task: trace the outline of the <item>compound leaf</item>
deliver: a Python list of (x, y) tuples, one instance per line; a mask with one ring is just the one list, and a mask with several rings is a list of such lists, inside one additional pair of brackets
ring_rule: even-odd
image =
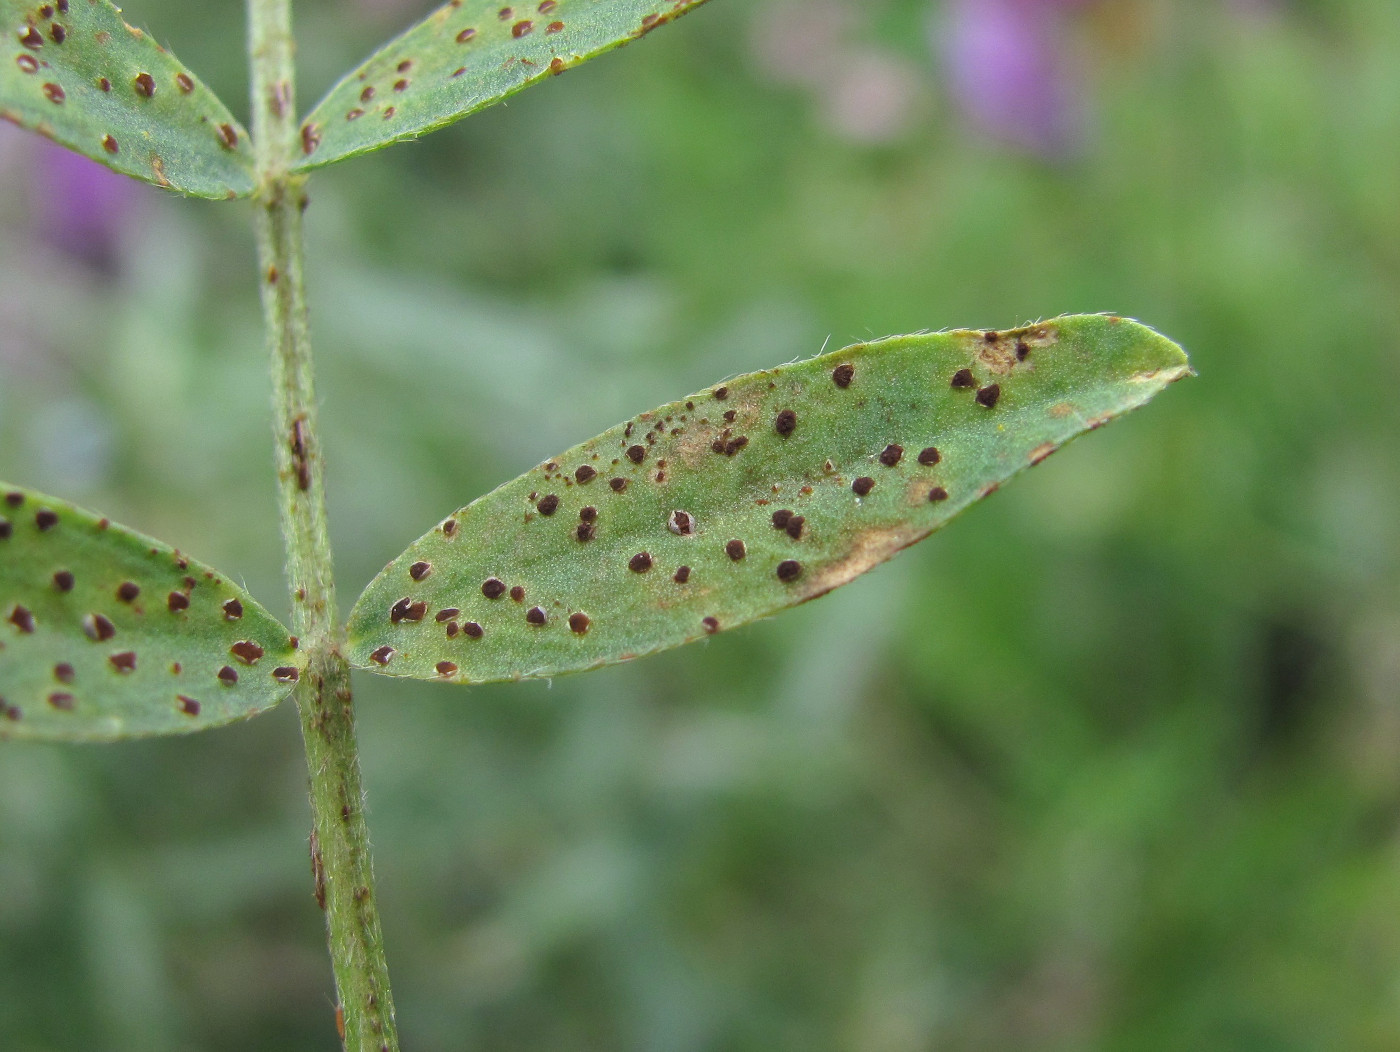
[(261, 713), (288, 695), (304, 664), (286, 630), (241, 588), (178, 551), (51, 497), (0, 483), (0, 738), (60, 741), (97, 741), (202, 730)]
[(332, 88), (302, 124), (303, 169), (316, 168), (440, 128), (604, 52), (638, 38), (700, 5), (705, 0), (557, 0), (503, 6), (499, 0), (452, 0), (379, 50)]
[(253, 191), (252, 156), (247, 135), (221, 101), (168, 52), (141, 30), (124, 23), (120, 10), (105, 0), (0, 0), (4, 55), (0, 62), (0, 117), (44, 135), (115, 170), (188, 195), (209, 198), (241, 197)]
[(1136, 322), (1109, 316), (1075, 316), (1004, 332), (963, 331), (889, 338), (741, 377), (640, 416), (554, 458), (448, 517), (390, 564), (361, 595), (349, 619), (351, 663), (385, 674), (462, 683), (550, 676), (622, 661), (704, 637), (822, 595), (894, 555), (1076, 436), (1142, 404), (1191, 370), (1179, 347)]

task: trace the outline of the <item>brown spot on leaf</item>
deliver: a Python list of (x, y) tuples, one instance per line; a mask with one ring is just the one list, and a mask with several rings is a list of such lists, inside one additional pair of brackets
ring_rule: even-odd
[(690, 577), (691, 569), (688, 565), (682, 565), (677, 569), (673, 575), (673, 581), (680, 584), (686, 583)]
[(62, 592), (66, 592), (71, 591), (75, 584), (75, 577), (70, 571), (64, 570), (55, 572), (52, 578), (53, 583), (56, 589)]
[(237, 131), (231, 124), (226, 123), (222, 123), (217, 126), (217, 134), (222, 146), (227, 149), (232, 150), (237, 147), (239, 139)]
[(522, 20), (513, 25), (512, 30), (512, 37), (518, 39), (530, 34), (533, 30), (534, 26), (532, 21), (528, 20)]
[(561, 21), (552, 21), (546, 26), (546, 34), (554, 34), (560, 32), (565, 28), (565, 24)]
[(431, 563), (424, 561), (419, 561), (410, 565), (408, 573), (412, 580), (417, 581), (421, 581), (428, 577), (432, 571), (432, 567)]
[(728, 386), (721, 386), (713, 390), (713, 396), (718, 400), (723, 400), (727, 399), (729, 392)]
[(592, 467), (588, 465), (582, 465), (576, 469), (574, 476), (576, 481), (580, 484), (585, 484), (593, 479), (597, 475), (597, 471)]
[(695, 521), (692, 515), (682, 510), (672, 510), (667, 523), (669, 531), (680, 536), (691, 536), (696, 532)]
[(194, 83), (192, 79), (188, 74), (181, 72), (176, 75), (175, 80), (178, 90), (183, 94), (188, 94), (192, 92), (194, 88)]
[(649, 552), (643, 551), (632, 556), (628, 564), (631, 571), (638, 573), (644, 573), (650, 570), (653, 564), (653, 560)]
[(40, 508), (36, 513), (35, 518), (35, 524), (40, 531), (47, 531), (57, 525), (59, 521), (57, 514), (49, 509)]
[(15, 59), (17, 65), (21, 71), (26, 74), (34, 74), (39, 69), (39, 63), (35, 58), (27, 54), (21, 53)]
[(441, 676), (450, 676), (454, 674), (458, 671), (458, 666), (453, 662), (444, 660), (438, 662), (435, 667), (437, 673)]
[(831, 375), (832, 379), (836, 386), (843, 389), (849, 387), (853, 379), (854, 373), (854, 364), (845, 363), (837, 366), (833, 371)]
[(991, 409), (997, 404), (1001, 393), (1001, 389), (999, 384), (994, 383), (983, 388), (979, 389), (975, 397), (976, 402), (986, 408)]
[(199, 715), (201, 710), (201, 703), (197, 700), (191, 697), (181, 694), (177, 694), (177, 707), (179, 711), (186, 715), (193, 717)]
[(955, 389), (968, 389), (976, 386), (976, 381), (970, 368), (963, 368), (955, 372), (951, 381), (951, 386)]
[(548, 516), (553, 516), (559, 505), (559, 497), (554, 494), (549, 494), (538, 500), (537, 509), (541, 515)]
[(396, 92), (401, 93), (408, 89), (410, 83), (408, 79), (398, 79), (393, 85), (393, 90)]
[(801, 575), (802, 569), (801, 564), (795, 560), (784, 560), (777, 565), (776, 574), (779, 579), (785, 582), (790, 582), (797, 579)]
[(108, 659), (110, 664), (119, 672), (128, 673), (135, 670), (137, 662), (137, 655), (133, 650), (111, 654)]
[(308, 122), (301, 127), (301, 141), (303, 153), (308, 155), (314, 152), (319, 145), (321, 140), (320, 128), (313, 123)]
[(61, 711), (72, 711), (75, 706), (75, 701), (74, 697), (71, 693), (63, 692), (53, 692), (48, 695), (47, 700), (50, 706)]
[(462, 626), (462, 632), (470, 638), (479, 639), (484, 635), (484, 630), (480, 624), (474, 621), (467, 621)]
[(62, 87), (55, 83), (48, 82), (42, 85), (42, 92), (48, 100), (55, 104), (61, 104), (65, 101), (66, 95)]
[(231, 654), (246, 665), (254, 665), (264, 654), (263, 647), (251, 640), (237, 641), (228, 649)]
[(566, 67), (564, 60), (557, 56), (551, 59), (548, 67), (551, 74), (556, 76), (565, 71)]
[(939, 451), (936, 447), (925, 447), (918, 455), (917, 459), (919, 464), (926, 466), (933, 466), (939, 463), (941, 459), (941, 455)]
[(903, 447), (897, 444), (888, 444), (879, 455), (879, 461), (884, 465), (888, 467), (896, 466), (902, 458), (903, 454)]
[(176, 591), (171, 591), (167, 598), (167, 603), (168, 609), (172, 612), (177, 612), (188, 609), (190, 605), (190, 600), (188, 596), (183, 593)]
[(742, 540), (736, 538), (727, 542), (725, 546), (725, 552), (730, 559), (737, 562), (745, 558), (746, 552), (746, 546)]
[(55, 23), (50, 27), (50, 37), (55, 44), (62, 44), (66, 40), (67, 30), (63, 25)]
[(609, 480), (609, 487), (615, 492), (620, 493), (627, 487), (627, 480), (620, 477), (615, 477)]
[(456, 617), (461, 611), (457, 608), (444, 608), (435, 615), (435, 619), (438, 623), (449, 621)]
[(627, 448), (626, 455), (634, 464), (641, 464), (646, 455), (646, 448), (639, 444), (635, 444)]
[(576, 634), (582, 635), (587, 633), (590, 627), (591, 621), (587, 615), (581, 612), (571, 613), (568, 619), (570, 630)]
[(142, 72), (137, 74), (133, 81), (133, 89), (138, 96), (149, 98), (155, 94), (156, 87), (154, 79), (148, 72)]
[(232, 666), (225, 665), (218, 671), (217, 676), (218, 680), (226, 686), (230, 686), (236, 684), (239, 678), (238, 673)]
[(117, 141), (109, 134), (103, 136), (102, 143), (103, 148), (107, 153), (115, 154), (119, 152), (119, 147)]
[(787, 437), (795, 430), (797, 422), (796, 413), (790, 409), (783, 409), (776, 416), (774, 422), (774, 429), (781, 436)]
[(780, 509), (774, 512), (771, 519), (773, 527), (777, 529), (786, 529), (788, 522), (793, 518), (793, 511), (786, 509)]
[(864, 497), (870, 493), (874, 487), (874, 479), (869, 477), (862, 476), (856, 478), (852, 484), (852, 489), (855, 494), (860, 497)]
[(74, 681), (76, 673), (74, 667), (69, 663), (63, 662), (55, 665), (53, 671), (54, 678), (63, 684), (70, 684)]
[(240, 619), (243, 615), (243, 606), (240, 600), (236, 598), (231, 598), (222, 604), (225, 619), (229, 621), (235, 621)]
[(129, 603), (133, 602), (140, 594), (141, 590), (139, 586), (133, 582), (129, 581), (124, 581), (118, 588), (116, 592), (117, 598), (123, 602)]
[(394, 648), (386, 644), (373, 651), (370, 655), (370, 660), (382, 667), (387, 666), (396, 652)]
[(718, 632), (720, 627), (718, 620), (712, 616), (707, 616), (702, 619), (702, 625), (707, 634), (714, 634)]
[(114, 637), (116, 633), (115, 627), (111, 620), (101, 613), (89, 613), (82, 619), (82, 628), (85, 635), (95, 642), (105, 641)]
[(529, 609), (526, 614), (526, 619), (527, 623), (533, 626), (541, 626), (545, 624), (547, 620), (547, 615), (545, 610), (537, 605)]
[(510, 598), (516, 602), (523, 602), (526, 593), (524, 588), (519, 585), (511, 587), (509, 591)]
[(800, 540), (805, 523), (805, 517), (794, 515), (788, 521), (785, 526), (785, 531), (792, 540)]
[(586, 542), (591, 540), (595, 533), (595, 527), (594, 523), (585, 521), (578, 524), (575, 529), (576, 537), (580, 542)]
[(466, 43), (476, 36), (476, 28), (468, 27), (460, 31), (455, 38), (457, 43)]
[(501, 580), (495, 577), (490, 577), (482, 584), (481, 589), (483, 595), (490, 600), (498, 599), (506, 593), (507, 587)]
[(25, 46), (33, 50), (37, 50), (41, 48), (44, 42), (42, 37), (34, 26), (30, 25), (25, 32), (19, 35), (20, 42)]
[(598, 513), (596, 507), (590, 506), (586, 506), (580, 510), (579, 515), (580, 520), (584, 522), (592, 522), (596, 520)]

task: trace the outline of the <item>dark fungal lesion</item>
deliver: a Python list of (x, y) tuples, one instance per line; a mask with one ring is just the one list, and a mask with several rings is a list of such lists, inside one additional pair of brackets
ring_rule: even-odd
[(999, 384), (994, 383), (978, 390), (975, 399), (978, 404), (988, 409), (995, 407), (1001, 395), (1001, 388)]

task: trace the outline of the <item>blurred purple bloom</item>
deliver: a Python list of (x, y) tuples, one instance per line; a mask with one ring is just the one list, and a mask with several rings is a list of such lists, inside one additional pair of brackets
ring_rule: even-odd
[(1076, 0), (949, 0), (932, 27), (935, 48), (942, 51), (950, 93), (967, 118), (984, 133), (1042, 155), (1054, 156), (1073, 151), (1082, 137), (1085, 103), (1072, 74), (1061, 39), (1064, 10), (1080, 5)]
[(134, 180), (111, 171), (100, 164), (46, 140), (37, 140), (31, 159), (32, 196), (35, 234), (56, 248), (82, 260), (105, 272), (114, 271), (118, 259), (121, 236), (146, 190)]

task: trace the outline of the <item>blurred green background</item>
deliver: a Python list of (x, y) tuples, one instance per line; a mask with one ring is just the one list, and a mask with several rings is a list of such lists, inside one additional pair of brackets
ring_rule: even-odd
[[(1070, 311), (1117, 311), (1156, 326), (1188, 348), (1201, 377), (1065, 451), (932, 539), (821, 602), (679, 652), (554, 683), (459, 690), (361, 678), (357, 695), (379, 891), (405, 1048), (417, 1050), (1314, 1050), (1400, 1049), (1400, 8), (1393, 0), (719, 0), (662, 32), (429, 138), (315, 176), (309, 270), (342, 602), (437, 518), (564, 447), (643, 409), (732, 375), (876, 335), (955, 326), (1002, 327)], [(295, 716), (287, 706), (250, 723), (191, 738), (100, 747), (0, 747), (0, 1045), (9, 1050), (333, 1050), (333, 992), (307, 861), (305, 779)], [(275, 613), (286, 613), (271, 473), (267, 388), (247, 205), (186, 202), (72, 161), (40, 139), (0, 126), (0, 477), (94, 507), (239, 576)], [(302, 106), (427, 5), (406, 0), (301, 1)], [(240, 5), (131, 0), (126, 9), (245, 114)]]

